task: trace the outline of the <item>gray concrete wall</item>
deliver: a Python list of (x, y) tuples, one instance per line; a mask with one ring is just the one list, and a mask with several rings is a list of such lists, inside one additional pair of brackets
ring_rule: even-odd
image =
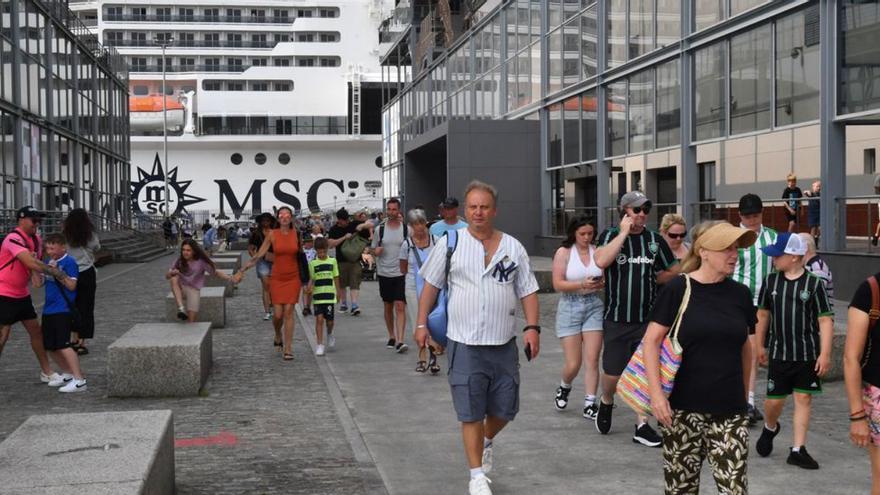
[(529, 120), (487, 120), (483, 121), (457, 120), (449, 122), (447, 138), (447, 188), (450, 193), (463, 200), (462, 193), (471, 180), (478, 179), (493, 185), (499, 192), (498, 216), (496, 222), (498, 228), (520, 240), (530, 253), (535, 249), (535, 234), (541, 232), (540, 161), (539, 122)]
[(870, 275), (880, 272), (880, 256), (874, 256), (861, 254), (833, 253), (821, 252), (821, 256), (826, 260), (832, 270), (835, 294), (835, 300), (850, 301), (857, 287)]
[(438, 204), (447, 196), (446, 183), (446, 136), (441, 136), (405, 154), (404, 163), (404, 190), (406, 195), (403, 199), (404, 207), (408, 210), (420, 204), (424, 207), (429, 219), (439, 214)]

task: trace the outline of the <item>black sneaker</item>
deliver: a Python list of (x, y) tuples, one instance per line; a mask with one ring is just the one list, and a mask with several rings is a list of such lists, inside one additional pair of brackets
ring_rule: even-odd
[(804, 469), (813, 470), (819, 469), (819, 465), (809, 454), (804, 446), (801, 446), (798, 452), (792, 451), (790, 453), (787, 460), (787, 464), (793, 465)]
[(645, 423), (635, 428), (635, 433), (632, 439), (634, 443), (638, 443), (648, 447), (660, 447), (663, 438), (647, 423)]
[(777, 421), (777, 427), (775, 431), (769, 430), (766, 425), (762, 427), (762, 432), (756, 443), (756, 450), (759, 455), (763, 457), (767, 457), (772, 453), (773, 447), (773, 441), (775, 437), (781, 431), (781, 423)]
[(753, 405), (749, 403), (748, 408), (748, 416), (750, 425), (754, 425), (759, 422), (764, 420), (764, 417), (760, 411)]
[(567, 388), (560, 386), (556, 389), (555, 404), (556, 410), (563, 410), (566, 408), (568, 401), (568, 397), (571, 391), (571, 387)]
[(614, 406), (613, 404), (606, 404), (599, 398), (598, 405), (598, 409), (596, 419), (596, 425), (597, 431), (601, 434), (608, 434), (611, 428), (612, 420), (612, 414)]
[(396, 352), (400, 354), (405, 353), (408, 349), (408, 345), (402, 342), (400, 342), (396, 344), (395, 348)]
[(583, 412), (583, 418), (591, 420), (596, 421), (598, 412), (598, 408), (595, 403), (585, 406)]
[(395, 345), (396, 343), (395, 339), (391, 338), (393, 339), (389, 339), (386, 345), (386, 348), (391, 349), (395, 349)]

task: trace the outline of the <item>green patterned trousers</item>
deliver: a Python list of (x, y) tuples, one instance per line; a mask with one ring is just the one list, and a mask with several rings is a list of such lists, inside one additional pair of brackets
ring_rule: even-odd
[(747, 478), (747, 468), (749, 425), (747, 416), (743, 414), (717, 417), (713, 415), (675, 410), (673, 414), (672, 428), (662, 427), (665, 488), (665, 493), (671, 495), (698, 494), (700, 485), (700, 472), (704, 459), (707, 459), (711, 467), (718, 491), (721, 495), (739, 495), (748, 493)]

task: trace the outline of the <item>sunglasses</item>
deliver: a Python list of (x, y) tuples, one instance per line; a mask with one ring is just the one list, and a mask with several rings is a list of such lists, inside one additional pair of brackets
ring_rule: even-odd
[(650, 203), (646, 203), (642, 206), (636, 206), (631, 208), (634, 214), (639, 214), (643, 212), (646, 214), (649, 214), (651, 209), (651, 205)]
[(673, 233), (667, 233), (668, 237), (669, 237), (672, 239), (683, 239), (686, 237), (686, 233), (679, 233), (681, 234)]

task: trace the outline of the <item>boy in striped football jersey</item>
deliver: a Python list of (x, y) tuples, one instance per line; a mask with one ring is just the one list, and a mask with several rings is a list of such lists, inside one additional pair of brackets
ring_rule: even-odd
[[(763, 281), (773, 270), (773, 264), (771, 258), (762, 252), (761, 248), (776, 243), (777, 234), (775, 230), (763, 226), (763, 206), (761, 198), (754, 194), (747, 194), (741, 197), (739, 204), (740, 227), (750, 229), (758, 234), (757, 240), (752, 246), (739, 250), (738, 256), (732, 279), (748, 287), (752, 295), (754, 306), (758, 307), (759, 303), (758, 299)], [(754, 424), (764, 419), (755, 405), (754, 397), (757, 375), (757, 350), (765, 344), (757, 339), (756, 335), (751, 335), (754, 356), (750, 376), (748, 399), (748, 412), (750, 423)]]
[(326, 320), (327, 327), (328, 345), (332, 350), (335, 346), (335, 338), (332, 333), (334, 328), (334, 306), (336, 302), (337, 294), (340, 290), (339, 279), (339, 269), (336, 259), (328, 256), (329, 243), (326, 237), (320, 237), (314, 240), (314, 246), (316, 253), (316, 258), (310, 261), (308, 265), (310, 280), (306, 293), (311, 295), (314, 307), (316, 339), (316, 356), (323, 356), (325, 352), (323, 337), (323, 325)]
[(823, 280), (804, 269), (803, 261), (807, 246), (798, 234), (781, 233), (774, 244), (761, 249), (772, 258), (778, 272), (768, 275), (761, 289), (757, 328), (758, 342), (763, 343), (769, 329), (769, 360), (767, 351), (762, 344), (758, 350), (760, 362), (768, 365), (767, 397), (764, 404), (766, 420), (756, 447), (757, 453), (763, 457), (769, 456), (773, 448), (773, 440), (780, 430), (779, 418), (788, 395), (794, 394), (793, 445), (786, 463), (806, 469), (818, 469), (819, 465), (807, 452), (805, 445), (811, 409), (812, 395), (821, 393), (821, 378), (829, 370), (833, 331), (833, 311)]

